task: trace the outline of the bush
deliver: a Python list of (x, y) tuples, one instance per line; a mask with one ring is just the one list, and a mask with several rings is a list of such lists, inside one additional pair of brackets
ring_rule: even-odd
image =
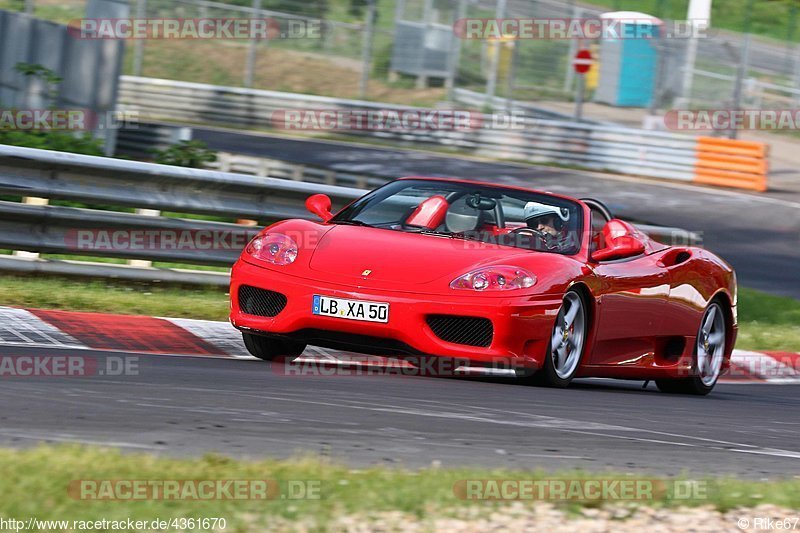
[(104, 154), (102, 140), (93, 137), (91, 133), (86, 132), (78, 134), (64, 131), (50, 131), (44, 130), (38, 131), (4, 130), (0, 129), (0, 144), (83, 154), (100, 156)]
[(213, 150), (208, 149), (207, 144), (201, 141), (181, 141), (177, 144), (173, 145), (166, 149), (154, 151), (155, 157), (155, 162), (162, 164), (194, 168), (201, 168), (204, 163), (216, 161), (217, 157)]

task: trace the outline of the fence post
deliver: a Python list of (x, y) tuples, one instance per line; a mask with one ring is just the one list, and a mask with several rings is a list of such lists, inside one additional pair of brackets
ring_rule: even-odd
[[(136, 39), (134, 46), (133, 71), (133, 76), (141, 76), (143, 68), (143, 57), (144, 53), (145, 39)], [(139, 20), (146, 18), (147, 8), (147, 0), (138, 0), (137, 4), (135, 17)]]
[(795, 53), (794, 66), (792, 82), (792, 87), (794, 90), (792, 98), (792, 102), (794, 107), (800, 106), (800, 44), (796, 44), (794, 49)]
[(365, 25), (362, 43), (362, 70), (359, 89), (359, 97), (364, 100), (367, 95), (368, 84), (371, 68), (372, 49), (374, 40), (374, 26), (377, 13), (376, 6), (376, 0), (368, 0)]
[(517, 65), (519, 58), (519, 50), (521, 42), (519, 40), (510, 42), (513, 47), (511, 54), (509, 70), (506, 82), (506, 95), (505, 93), (506, 110), (509, 115), (511, 114), (514, 103), (514, 94), (515, 80), (517, 72)]
[[(578, 50), (578, 39), (569, 39), (569, 48), (566, 60), (567, 64), (566, 73), (563, 88), (564, 93), (571, 93), (573, 88), (575, 72), (572, 63), (574, 57)], [(580, 20), (583, 15), (583, 11), (581, 8), (574, 5), (574, 0), (571, 1), (572, 7), (572, 15), (574, 20)]]
[[(424, 0), (424, 5), (423, 20), (424, 24), (423, 35), (423, 39), (427, 39), (429, 34), (433, 9), (433, 0)], [(416, 84), (416, 88), (423, 89), (427, 87), (428, 81), (427, 73), (422, 72), (417, 74)], [(424, 58), (423, 56), (420, 61), (420, 65), (424, 66)], [(424, 49), (422, 55), (424, 56)]]
[[(448, 100), (452, 103), (455, 99), (455, 89), (461, 53), (461, 39), (454, 30), (451, 36), (451, 42), (448, 56), (449, 60), (448, 69), (448, 76), (446, 80), (446, 87), (448, 91)], [(455, 25), (457, 21), (465, 18), (466, 14), (466, 0), (458, 0), (457, 10), (454, 15), (453, 26), (455, 31)]]
[[(491, 57), (489, 76), (487, 80), (486, 89), (486, 95), (485, 106), (491, 107), (495, 97), (502, 41), (499, 41), (488, 44), (494, 47), (494, 52)], [(507, 0), (497, 0), (495, 16), (496, 19), (504, 19)]]
[[(246, 64), (244, 82), (244, 87), (253, 87), (255, 64), (256, 64), (258, 40), (255, 36), (251, 36), (246, 60)], [(252, 7), (251, 19), (259, 16), (261, 11), (261, 0), (253, 0)]]
[[(732, 100), (732, 108), (736, 110), (740, 109), (742, 97), (742, 88), (747, 71), (749, 60), (750, 39), (751, 37), (749, 33), (745, 34), (740, 53), (740, 59), (737, 71)], [(736, 128), (731, 128), (728, 133), (729, 138), (736, 139), (737, 135), (737, 131)]]

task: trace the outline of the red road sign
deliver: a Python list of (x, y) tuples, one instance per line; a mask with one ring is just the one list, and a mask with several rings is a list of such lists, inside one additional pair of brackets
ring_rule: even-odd
[(584, 74), (589, 71), (593, 63), (591, 52), (587, 49), (580, 49), (576, 54), (574, 59), (572, 63), (574, 68), (576, 72), (580, 74)]

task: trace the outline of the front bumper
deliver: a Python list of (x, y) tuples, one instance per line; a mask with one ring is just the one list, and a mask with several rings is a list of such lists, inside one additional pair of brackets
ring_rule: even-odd
[[(442, 295), (341, 285), (301, 278), (239, 260), (233, 267), (231, 279), (231, 323), (240, 330), (263, 335), (287, 337), (318, 346), (349, 349), (353, 351), (378, 355), (395, 356), (422, 354), (457, 358), (484, 365), (506, 364), (517, 367), (540, 368), (543, 363), (556, 315), (561, 304), (561, 295), (521, 295), (512, 297), (464, 293), (460, 291)], [(486, 348), (451, 343), (440, 339), (426, 323), (428, 315), (446, 315), (487, 318), (493, 323), (492, 343)], [(314, 294), (348, 299), (387, 302), (390, 306), (388, 323), (365, 322), (315, 315), (311, 311)], [(274, 318), (244, 314), (239, 307), (238, 294), (241, 284), (282, 293), (287, 297), (287, 305)]]

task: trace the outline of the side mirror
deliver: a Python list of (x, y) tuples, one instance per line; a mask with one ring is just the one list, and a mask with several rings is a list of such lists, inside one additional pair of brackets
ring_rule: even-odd
[(623, 235), (613, 239), (611, 245), (605, 248), (596, 251), (591, 255), (591, 259), (596, 262), (629, 258), (637, 256), (645, 252), (645, 245), (639, 238), (629, 235)]
[(311, 196), (306, 200), (305, 205), (307, 210), (321, 218), (323, 222), (327, 222), (333, 218), (333, 214), (331, 212), (332, 201), (326, 194), (316, 194)]

